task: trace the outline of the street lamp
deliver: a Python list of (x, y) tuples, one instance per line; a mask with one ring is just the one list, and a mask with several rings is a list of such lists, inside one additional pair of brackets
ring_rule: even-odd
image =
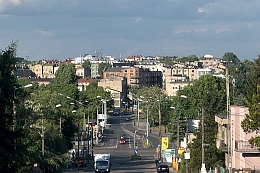
[[(60, 135), (61, 133), (61, 123), (62, 119), (61, 121), (61, 115), (60, 115), (60, 119), (59, 123), (60, 127)], [(61, 104), (57, 104), (56, 107), (56, 108), (60, 108), (61, 106)], [(60, 114), (60, 112), (58, 113)]]
[[(186, 115), (186, 132), (185, 136), (186, 140), (186, 146), (185, 150), (187, 153), (188, 147), (187, 149), (188, 141), (188, 115)], [(188, 159), (185, 159), (186, 165), (185, 164), (186, 168), (186, 173), (188, 173)], [(179, 97), (186, 99), (187, 99), (187, 96), (186, 95), (182, 95)]]
[[(77, 136), (78, 150), (77, 156), (78, 164), (78, 172), (79, 170), (79, 162), (80, 160), (79, 153), (80, 149), (79, 151), (79, 145), (80, 131), (80, 127), (79, 114), (78, 115), (78, 138)], [(74, 110), (73, 109), (72, 113), (76, 113), (78, 111)]]
[[(137, 100), (138, 102), (137, 110), (138, 112), (137, 111), (138, 117), (138, 128), (139, 126), (139, 121), (140, 117), (139, 108), (139, 102), (140, 102), (144, 101), (138, 98)], [(140, 96), (140, 98), (145, 98), (142, 96)]]
[[(161, 111), (160, 104), (160, 100), (157, 100), (158, 104), (159, 102), (159, 107), (158, 112), (159, 116), (158, 120), (159, 118), (159, 145), (161, 145), (162, 141), (161, 143), (162, 138), (161, 129)], [(161, 150), (159, 150), (159, 159), (161, 162)]]
[[(147, 140), (147, 146), (148, 144), (148, 140), (149, 136), (148, 133), (149, 135), (148, 130), (148, 124), (149, 126), (148, 118), (149, 114), (148, 113), (148, 109), (149, 107), (147, 103), (147, 118), (146, 119), (147, 123), (146, 121), (147, 125), (147, 130), (146, 134), (147, 138), (146, 136)], [(145, 102), (148, 103), (148, 101)]]

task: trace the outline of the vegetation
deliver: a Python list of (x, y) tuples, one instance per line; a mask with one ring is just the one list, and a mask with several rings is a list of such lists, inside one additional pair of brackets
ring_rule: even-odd
[[(256, 66), (255, 66), (249, 79), (247, 80), (249, 81), (247, 87), (247, 99), (246, 99), (248, 107), (249, 107), (249, 114), (245, 116), (247, 117), (241, 122), (241, 126), (246, 133), (250, 132), (254, 132), (258, 133), (260, 128), (260, 111), (259, 113), (260, 105), (260, 76), (259, 78), (260, 70), (260, 55), (259, 55), (257, 60), (255, 60), (255, 62)], [(259, 149), (260, 147), (260, 136), (255, 136), (257, 137), (252, 137), (249, 141), (249, 143), (258, 147)]]
[(141, 156), (139, 155), (131, 155), (130, 160), (133, 161), (137, 160), (141, 160)]
[[(39, 164), (41, 170), (45, 169), (45, 172), (58, 172), (70, 162), (67, 152), (72, 148), (71, 140), (78, 131), (78, 125), (82, 126), (83, 120), (83, 114), (89, 115), (92, 112), (92, 119), (96, 118), (94, 111), (98, 109), (101, 113), (101, 99), (106, 99), (109, 107), (113, 104), (110, 94), (94, 83), (88, 86), (86, 91), (80, 92), (77, 87), (77, 82), (74, 65), (70, 64), (61, 64), (56, 74), (54, 82), (46, 86), (43, 85), (39, 86), (36, 82), (31, 88), (24, 88), (29, 84), (27, 80), (21, 79), (18, 80), (13, 74), (15, 67), (15, 58), (17, 43), (14, 42), (0, 53), (0, 79), (1, 83), (0, 88), (0, 109), (1, 113), (0, 122), (0, 135), (4, 142), (0, 142), (0, 172), (31, 172), (32, 168), (35, 163)], [(76, 113), (72, 114), (72, 110), (76, 110)]]

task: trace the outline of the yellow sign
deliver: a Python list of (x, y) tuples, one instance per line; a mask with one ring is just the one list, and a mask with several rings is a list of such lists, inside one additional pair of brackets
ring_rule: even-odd
[(162, 142), (161, 147), (162, 145), (162, 150), (164, 150), (168, 148), (168, 137), (162, 137)]
[(181, 155), (184, 153), (184, 147), (179, 147), (178, 150), (178, 154)]

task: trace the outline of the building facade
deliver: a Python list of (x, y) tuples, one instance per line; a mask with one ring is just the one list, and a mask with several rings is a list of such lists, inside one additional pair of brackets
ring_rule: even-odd
[[(226, 115), (219, 115), (215, 116), (215, 120), (218, 124), (218, 133), (216, 142), (216, 146), (224, 152), (225, 152), (225, 161), (226, 167), (230, 167), (236, 172), (246, 172), (244, 171), (250, 172), (254, 170), (260, 171), (260, 153), (259, 149), (255, 146), (250, 144), (248, 141), (251, 137), (258, 136), (260, 135), (259, 131), (256, 131), (249, 133), (244, 132), (241, 126), (241, 122), (246, 116), (249, 112), (248, 107), (240, 106), (231, 106), (231, 110), (230, 121)], [(229, 130), (229, 123), (231, 131)]]

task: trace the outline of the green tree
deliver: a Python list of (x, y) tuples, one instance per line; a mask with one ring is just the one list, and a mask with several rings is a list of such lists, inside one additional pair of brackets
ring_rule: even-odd
[[(247, 103), (249, 110), (249, 114), (245, 116), (247, 117), (241, 122), (241, 126), (246, 133), (257, 131), (260, 129), (260, 114), (259, 112), (260, 106), (259, 102), (260, 98), (260, 75), (259, 77), (260, 71), (260, 57), (259, 55), (257, 60), (255, 60), (255, 62), (256, 66), (255, 66), (253, 71), (248, 81), (247, 90)], [(250, 144), (255, 145), (258, 147), (260, 147), (260, 136), (256, 136), (258, 137), (252, 137), (249, 141)]]
[(91, 69), (91, 64), (89, 60), (85, 60), (82, 65), (83, 68), (86, 68)]
[(246, 100), (245, 98), (247, 94), (247, 92), (245, 89), (247, 84), (247, 80), (250, 76), (250, 72), (251, 72), (254, 66), (254, 64), (248, 60), (241, 63), (229, 63), (228, 68), (229, 72), (230, 86), (230, 92), (231, 104), (238, 105), (246, 105)]
[(0, 118), (0, 134), (2, 142), (0, 142), (0, 149), (1, 147), (0, 156), (0, 172), (16, 172), (19, 168), (22, 163), (22, 157), (17, 153), (23, 153), (23, 151), (20, 147), (19, 142), (17, 145), (16, 141), (24, 137), (20, 130), (16, 130), (15, 120), (19, 119), (19, 114), (14, 113), (14, 104), (19, 105), (19, 99), (15, 95), (16, 89), (20, 87), (17, 82), (17, 80), (13, 74), (14, 70), (16, 69), (14, 64), (15, 60), (16, 50), (17, 46), (17, 42), (12, 42), (5, 50), (1, 50), (0, 57), (0, 103), (1, 101), (0, 108), (1, 115)]
[[(27, 159), (27, 169), (31, 168), (34, 163), (38, 163), (41, 165), (41, 169), (45, 168), (46, 172), (59, 172), (63, 167), (69, 163), (69, 158), (67, 154), (69, 148), (68, 147), (67, 136), (63, 130), (67, 131), (71, 125), (75, 125), (71, 123), (70, 126), (65, 127), (65, 123), (70, 119), (56, 109), (56, 105), (61, 104), (60, 99), (56, 93), (51, 91), (44, 88), (40, 88), (32, 93), (30, 98), (27, 102), (26, 105), (29, 110), (26, 120), (26, 124), (25, 129), (28, 136), (21, 141), (26, 146), (26, 150), (29, 154)], [(61, 132), (60, 125), (60, 120), (62, 120), (62, 130)], [(25, 171), (23, 172), (29, 172), (29, 170)]]
[(103, 63), (103, 62), (99, 64), (98, 67), (98, 72), (100, 76), (100, 78), (103, 78), (103, 73), (105, 68), (112, 67), (112, 65), (108, 63)]
[(237, 57), (236, 55), (231, 52), (226, 52), (222, 58), (221, 60), (234, 63), (237, 64), (235, 63), (240, 63), (240, 61)]
[[(215, 147), (217, 128), (217, 123), (214, 121), (216, 113), (220, 113), (225, 111), (226, 96), (224, 90), (225, 92), (225, 81), (221, 78), (210, 75), (200, 76), (199, 80), (195, 81), (193, 85), (188, 86), (178, 92), (178, 96), (183, 95), (187, 96), (187, 99), (181, 99), (181, 104), (185, 110), (185, 114), (192, 118), (200, 118), (199, 114), (201, 114), (202, 106), (204, 109), (204, 143), (210, 145), (207, 147), (205, 147), (205, 163), (207, 169), (212, 168), (216, 166), (223, 165), (222, 161), (224, 157), (221, 151)], [(189, 162), (189, 170), (192, 172), (198, 171), (201, 167), (201, 157), (198, 157), (198, 153), (201, 153), (201, 142), (202, 138), (201, 133), (201, 123), (197, 131), (193, 134), (197, 137), (193, 141), (193, 143), (190, 143), (188, 147), (191, 149), (191, 158)], [(184, 165), (182, 162), (182, 168)]]

